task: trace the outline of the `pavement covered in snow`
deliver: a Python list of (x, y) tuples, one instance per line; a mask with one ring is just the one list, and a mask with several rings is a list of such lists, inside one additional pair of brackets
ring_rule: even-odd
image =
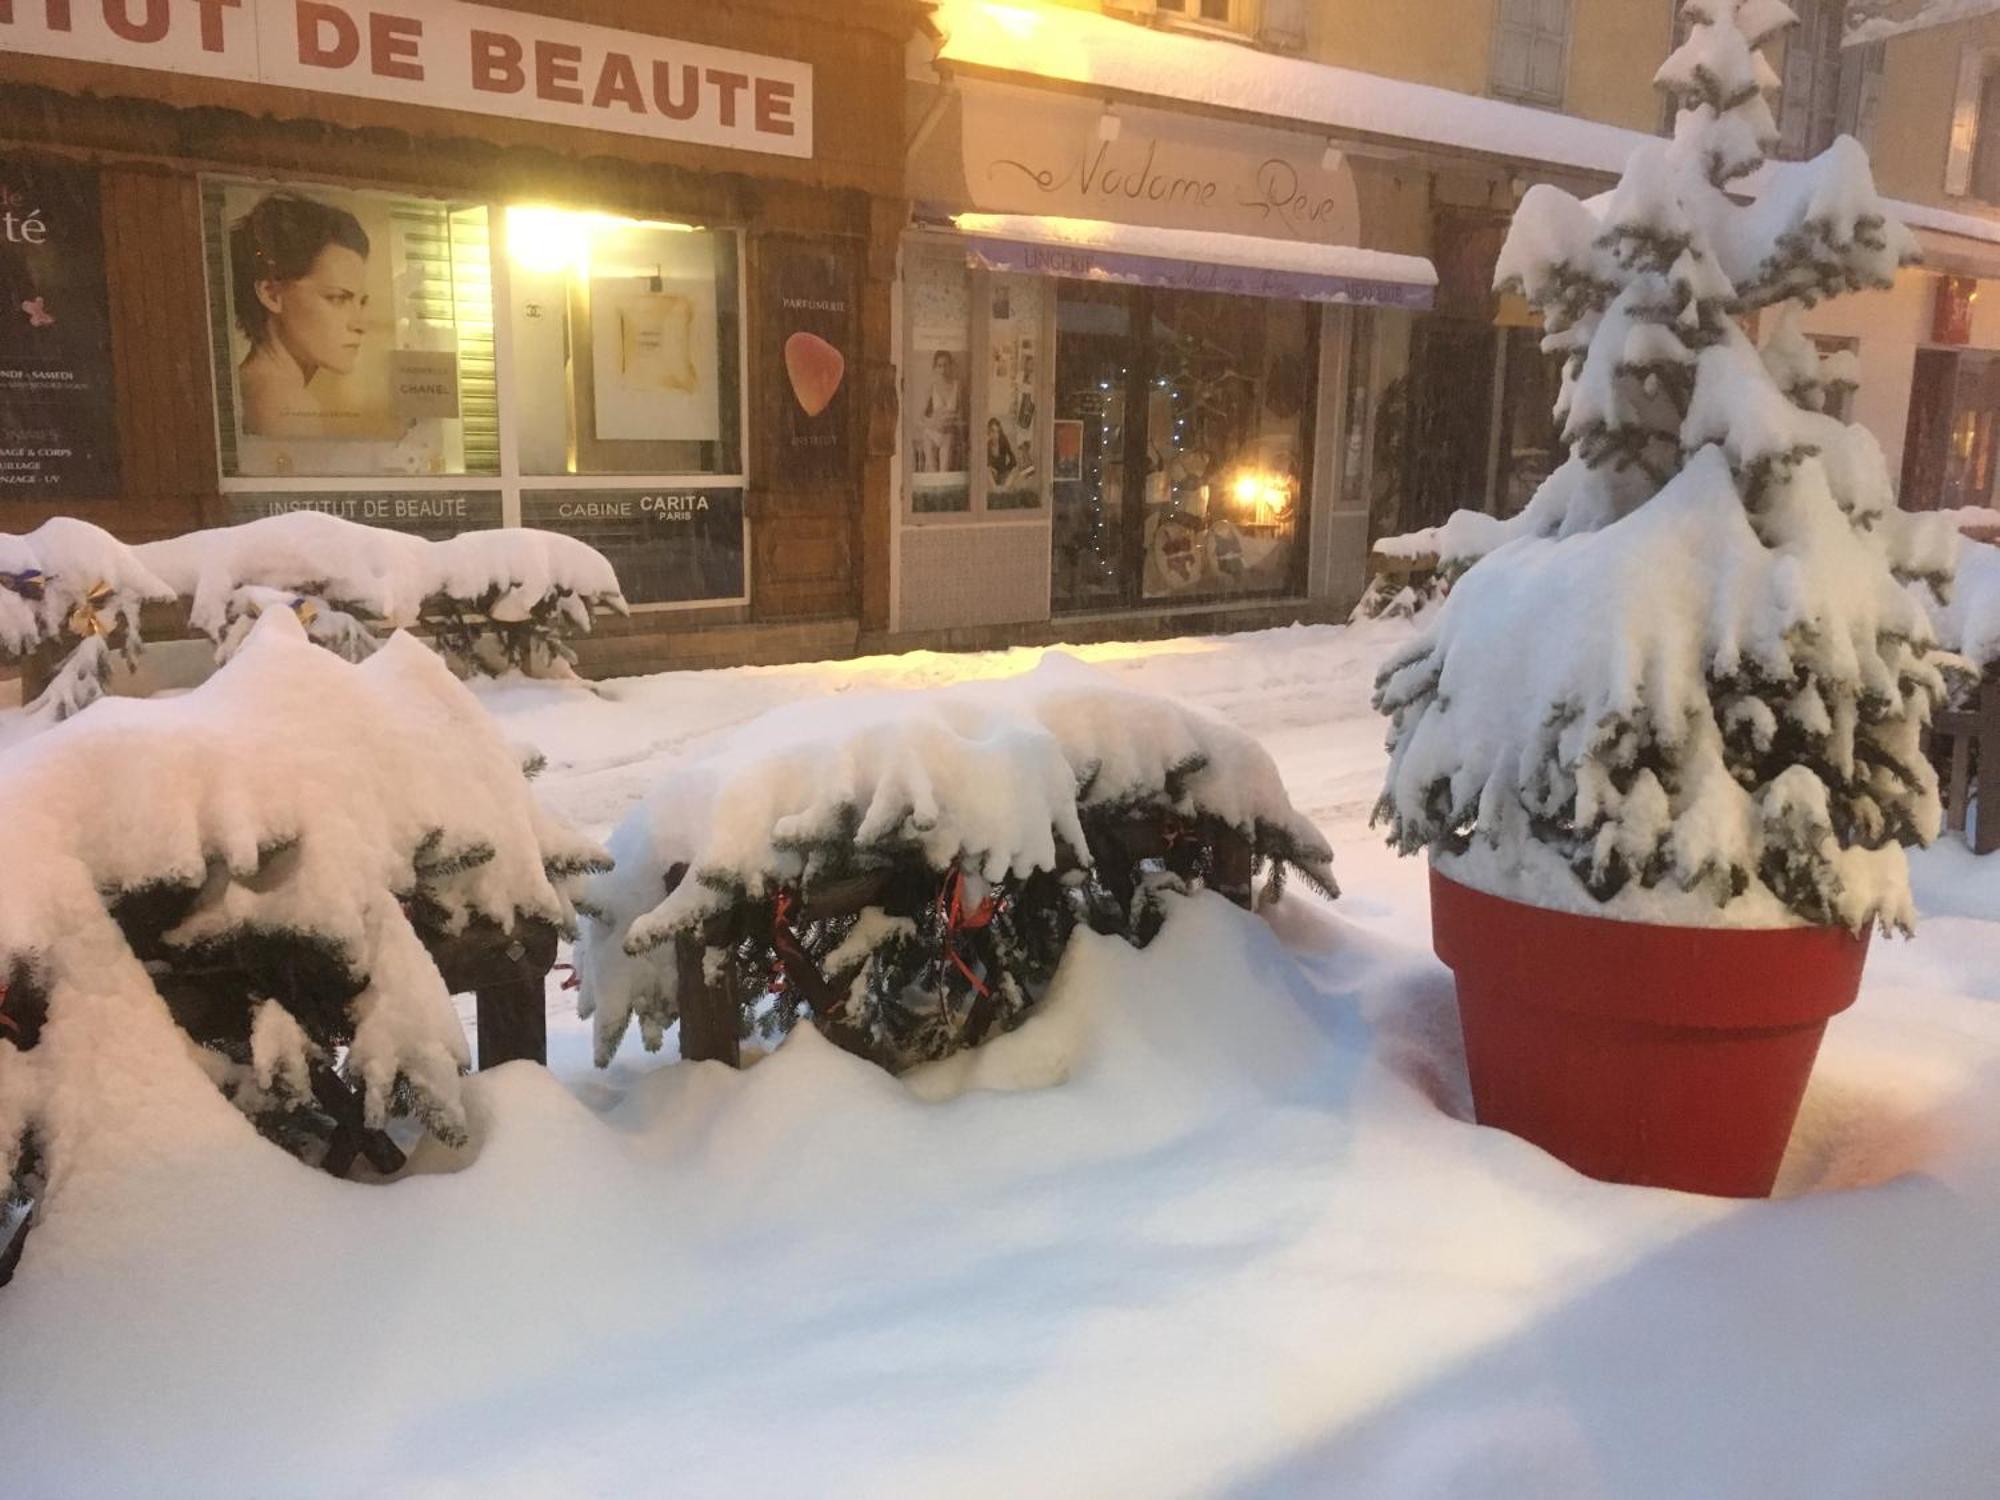
[[(1125, 1495), (1539, 1497), (1990, 1496), (2000, 1463), (2000, 865), (1948, 845), (1916, 859), (1919, 936), (1876, 945), (1860, 1004), (1832, 1024), (1775, 1203), (1730, 1203), (1588, 1182), (1524, 1143), (1470, 1124), (1449, 975), (1430, 956), (1422, 863), (1396, 860), (1365, 825), (1383, 776), (1382, 724), (1366, 707), (1375, 662), (1409, 627), (1390, 623), (1078, 650), (1123, 684), (1178, 695), (1255, 734), (1276, 758), (1296, 805), (1329, 836), (1344, 897), (1330, 906), (1297, 889), (1263, 919), (1208, 897), (1181, 903), (1151, 950), (1079, 934), (1040, 1016), (920, 1093), (802, 1032), (743, 1074), (627, 1050), (604, 1072), (591, 1068), (589, 1031), (552, 987), (551, 1071), (512, 1064), (468, 1085), (476, 1148), (390, 1187), (332, 1182), (251, 1139), (137, 1164), (125, 1181), (71, 1181), (0, 1301), (0, 1492), (26, 1500), (83, 1495)], [(602, 686), (481, 685), (509, 737), (545, 751), (544, 797), (585, 832), (604, 835), (667, 767), (771, 705), (1025, 671), (1037, 651), (673, 675)]]

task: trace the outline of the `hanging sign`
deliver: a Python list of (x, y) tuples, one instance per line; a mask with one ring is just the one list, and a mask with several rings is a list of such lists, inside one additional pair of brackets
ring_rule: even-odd
[(813, 154), (810, 64), (454, 0), (370, 4), (365, 0), (5, 0), (0, 5), (0, 51), (160, 70), (807, 158)]
[(779, 482), (804, 482), (840, 479), (848, 470), (850, 365), (855, 353), (852, 297), (853, 269), (850, 256), (841, 250), (798, 244), (770, 248), (769, 368), (776, 376), (773, 471)]
[(108, 309), (98, 179), (95, 170), (49, 159), (0, 151), (0, 498), (103, 498), (118, 492), (118, 470)]

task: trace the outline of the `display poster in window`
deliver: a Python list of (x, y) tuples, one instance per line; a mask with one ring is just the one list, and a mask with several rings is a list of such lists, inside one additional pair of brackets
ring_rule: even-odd
[(930, 249), (914, 259), (914, 275), (906, 281), (906, 306), (910, 324), (910, 355), (904, 382), (912, 511), (921, 513), (956, 512), (970, 509), (970, 443), (969, 278), (961, 251)]
[(92, 168), (0, 151), (0, 497), (106, 497), (119, 489), (108, 305), (98, 177)]
[(297, 511), (318, 512), (440, 541), (465, 531), (498, 528), (504, 523), (501, 492), (495, 491), (445, 491), (269, 492), (229, 491), (223, 496), (229, 525)]
[(595, 437), (601, 441), (715, 441), (721, 433), (715, 261), (707, 235), (662, 232), (654, 237), (652, 266), (590, 277), (588, 311)]
[(986, 409), (982, 436), (987, 511), (1031, 509), (1040, 507), (1045, 463), (1041, 450), (1038, 399), (1044, 357), (1043, 330), (1047, 283), (1028, 277), (996, 276), (989, 280)]
[(491, 463), (469, 463), (461, 359), (491, 348), (491, 295), (483, 209), (329, 187), (229, 183), (211, 203), (213, 303), (227, 325), (218, 333), (218, 374), (232, 426), (234, 473), (248, 475), (351, 475), (491, 472)]
[(770, 312), (766, 320), (772, 346), (765, 356), (782, 376), (774, 403), (774, 430), (770, 436), (774, 478), (780, 483), (834, 480), (847, 474), (850, 418), (847, 373), (854, 350), (853, 267), (847, 252), (791, 245), (771, 251)]
[(569, 534), (597, 549), (611, 562), (627, 601), (635, 605), (737, 602), (747, 598), (743, 491), (739, 487), (527, 490), (521, 496), (523, 525)]

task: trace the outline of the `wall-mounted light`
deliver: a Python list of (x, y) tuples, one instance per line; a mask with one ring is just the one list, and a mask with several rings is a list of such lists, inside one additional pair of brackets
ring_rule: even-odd
[(1109, 143), (1114, 142), (1119, 138), (1122, 128), (1122, 120), (1114, 108), (1107, 105), (1101, 113), (1096, 126), (1096, 135), (1099, 142)]
[(1324, 148), (1321, 160), (1321, 170), (1328, 172), (1339, 172), (1345, 166), (1346, 154), (1337, 143), (1329, 139)]

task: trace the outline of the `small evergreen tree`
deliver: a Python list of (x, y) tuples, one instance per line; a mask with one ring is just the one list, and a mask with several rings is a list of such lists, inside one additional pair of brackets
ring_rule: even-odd
[(1876, 196), (1862, 148), (1843, 137), (1811, 163), (1772, 167), (1750, 204), (1732, 194), (1759, 169), (1776, 132), (1766, 97), (1778, 82), (1758, 50), (1794, 18), (1780, 0), (1686, 0), (1690, 33), (1656, 77), (1680, 105), (1673, 141), (1637, 151), (1614, 193), (1587, 204), (1544, 184), (1524, 198), (1499, 261), (1499, 284), (1521, 290), (1545, 319), (1545, 347), (1565, 357), (1557, 415), (1572, 452), (1496, 545), (1463, 574), (1432, 627), (1381, 670), (1375, 702), (1391, 719), (1391, 772), (1377, 814), (1406, 853), (1423, 847), (1477, 884), (1544, 905), (1590, 907), (1656, 920), (1909, 925), (1903, 848), (1936, 835), (1937, 787), (1918, 738), (1944, 687), (1927, 620), (1900, 581), (1948, 573), (1950, 544), (1896, 513), (1885, 462), (1869, 434), (1823, 415), (1827, 373), (1785, 318), (1762, 356), (1738, 321), (1762, 308), (1888, 284), (1915, 247)]
[(66, 1170), (86, 1170), (78, 1151), (131, 1151), (131, 1137), (86, 1126), (139, 1100), (152, 1112), (127, 1124), (158, 1135), (164, 1153), (219, 1089), (270, 1139), (341, 1175), (360, 1153), (385, 1172), (402, 1160), (385, 1127), (404, 1116), (447, 1143), (465, 1137), (460, 1081), (470, 1054), (434, 952), (471, 929), (490, 928), (501, 944), (530, 924), (573, 930), (572, 885), (607, 866), (606, 855), (544, 812), (485, 711), (433, 653), (404, 635), (356, 667), (310, 644), (290, 611), (267, 612), (234, 661), (181, 698), (105, 704), (16, 748), (0, 781), (0, 811), (13, 831), (14, 854), (0, 880), (0, 1176), (31, 1194)]

